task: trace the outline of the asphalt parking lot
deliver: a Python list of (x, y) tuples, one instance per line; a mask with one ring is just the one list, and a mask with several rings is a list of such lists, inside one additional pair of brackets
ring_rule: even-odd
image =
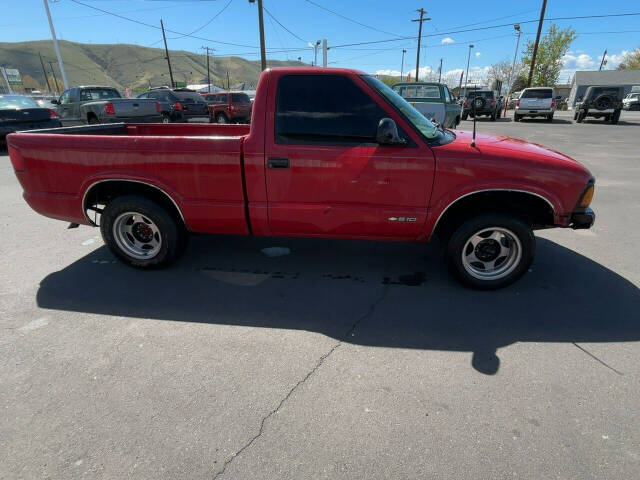
[[(569, 112), (558, 112), (552, 124), (539, 120), (478, 120), (477, 131), (504, 134), (541, 143), (584, 162), (596, 176), (596, 225), (590, 231), (552, 230), (538, 232), (538, 254), (530, 272), (516, 284), (498, 292), (478, 292), (462, 288), (447, 275), (437, 245), (201, 236), (193, 238), (186, 255), (173, 269), (143, 273), (120, 265), (104, 247), (97, 228), (66, 229), (66, 224), (39, 216), (27, 207), (5, 151), (0, 158), (0, 451), (0, 478), (369, 479), (490, 479), (501, 478), (558, 479), (636, 479), (640, 468), (640, 171), (640, 112), (623, 112), (619, 126), (591, 120), (574, 125)], [(261, 251), (269, 247), (289, 248), (289, 254), (271, 257)]]

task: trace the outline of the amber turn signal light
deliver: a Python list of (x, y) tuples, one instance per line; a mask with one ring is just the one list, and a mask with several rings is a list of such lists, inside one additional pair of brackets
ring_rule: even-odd
[(584, 208), (588, 207), (590, 204), (594, 195), (595, 187), (594, 185), (590, 185), (587, 189), (583, 195), (579, 205)]

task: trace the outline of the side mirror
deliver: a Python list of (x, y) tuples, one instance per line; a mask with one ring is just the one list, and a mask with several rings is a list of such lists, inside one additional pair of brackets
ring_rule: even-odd
[(376, 140), (379, 144), (392, 145), (402, 145), (406, 143), (406, 140), (399, 137), (396, 123), (392, 119), (388, 118), (382, 118), (379, 122), (376, 135)]
[(51, 99), (53, 100), (50, 100), (50, 103), (55, 105), (59, 105), (60, 104), (59, 100), (55, 99)]

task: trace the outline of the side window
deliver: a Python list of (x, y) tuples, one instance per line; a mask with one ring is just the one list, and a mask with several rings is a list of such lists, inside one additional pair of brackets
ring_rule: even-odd
[(64, 91), (60, 98), (60, 104), (62, 105), (70, 103), (70, 90)]
[(152, 92), (148, 92), (147, 97), (151, 99), (159, 99), (160, 97), (160, 96), (157, 91), (150, 91)]
[(444, 96), (445, 100), (446, 103), (450, 103), (452, 100), (449, 90), (445, 85), (443, 88), (444, 92)]
[(227, 103), (227, 94), (222, 94), (218, 96), (217, 104), (218, 103)]
[(275, 143), (312, 142), (338, 144), (374, 143), (379, 120), (388, 116), (379, 105), (347, 77), (335, 75), (298, 75), (292, 74), (281, 77), (278, 84), (275, 117)]
[(137, 98), (144, 99), (148, 98), (152, 98), (150, 93), (146, 92), (148, 93), (143, 93), (137, 96)]

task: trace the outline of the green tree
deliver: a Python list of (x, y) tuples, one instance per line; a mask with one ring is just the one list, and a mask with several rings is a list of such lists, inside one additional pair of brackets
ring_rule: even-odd
[[(563, 63), (562, 59), (569, 49), (570, 45), (577, 36), (575, 30), (569, 27), (561, 29), (555, 24), (552, 24), (547, 32), (540, 41), (537, 53), (532, 82), (532, 86), (553, 86), (558, 82)], [(529, 40), (526, 45), (523, 54), (522, 62), (525, 67), (525, 71), (527, 76), (530, 68), (535, 43), (533, 40)]]
[(521, 75), (517, 76), (513, 83), (513, 85), (511, 89), (512, 92), (517, 92), (523, 90), (527, 85), (527, 78), (524, 77), (524, 75)]
[(635, 49), (635, 50), (631, 52), (626, 54), (624, 60), (618, 65), (617, 69), (620, 70), (627, 70), (627, 69), (631, 70), (640, 69), (640, 46)]

